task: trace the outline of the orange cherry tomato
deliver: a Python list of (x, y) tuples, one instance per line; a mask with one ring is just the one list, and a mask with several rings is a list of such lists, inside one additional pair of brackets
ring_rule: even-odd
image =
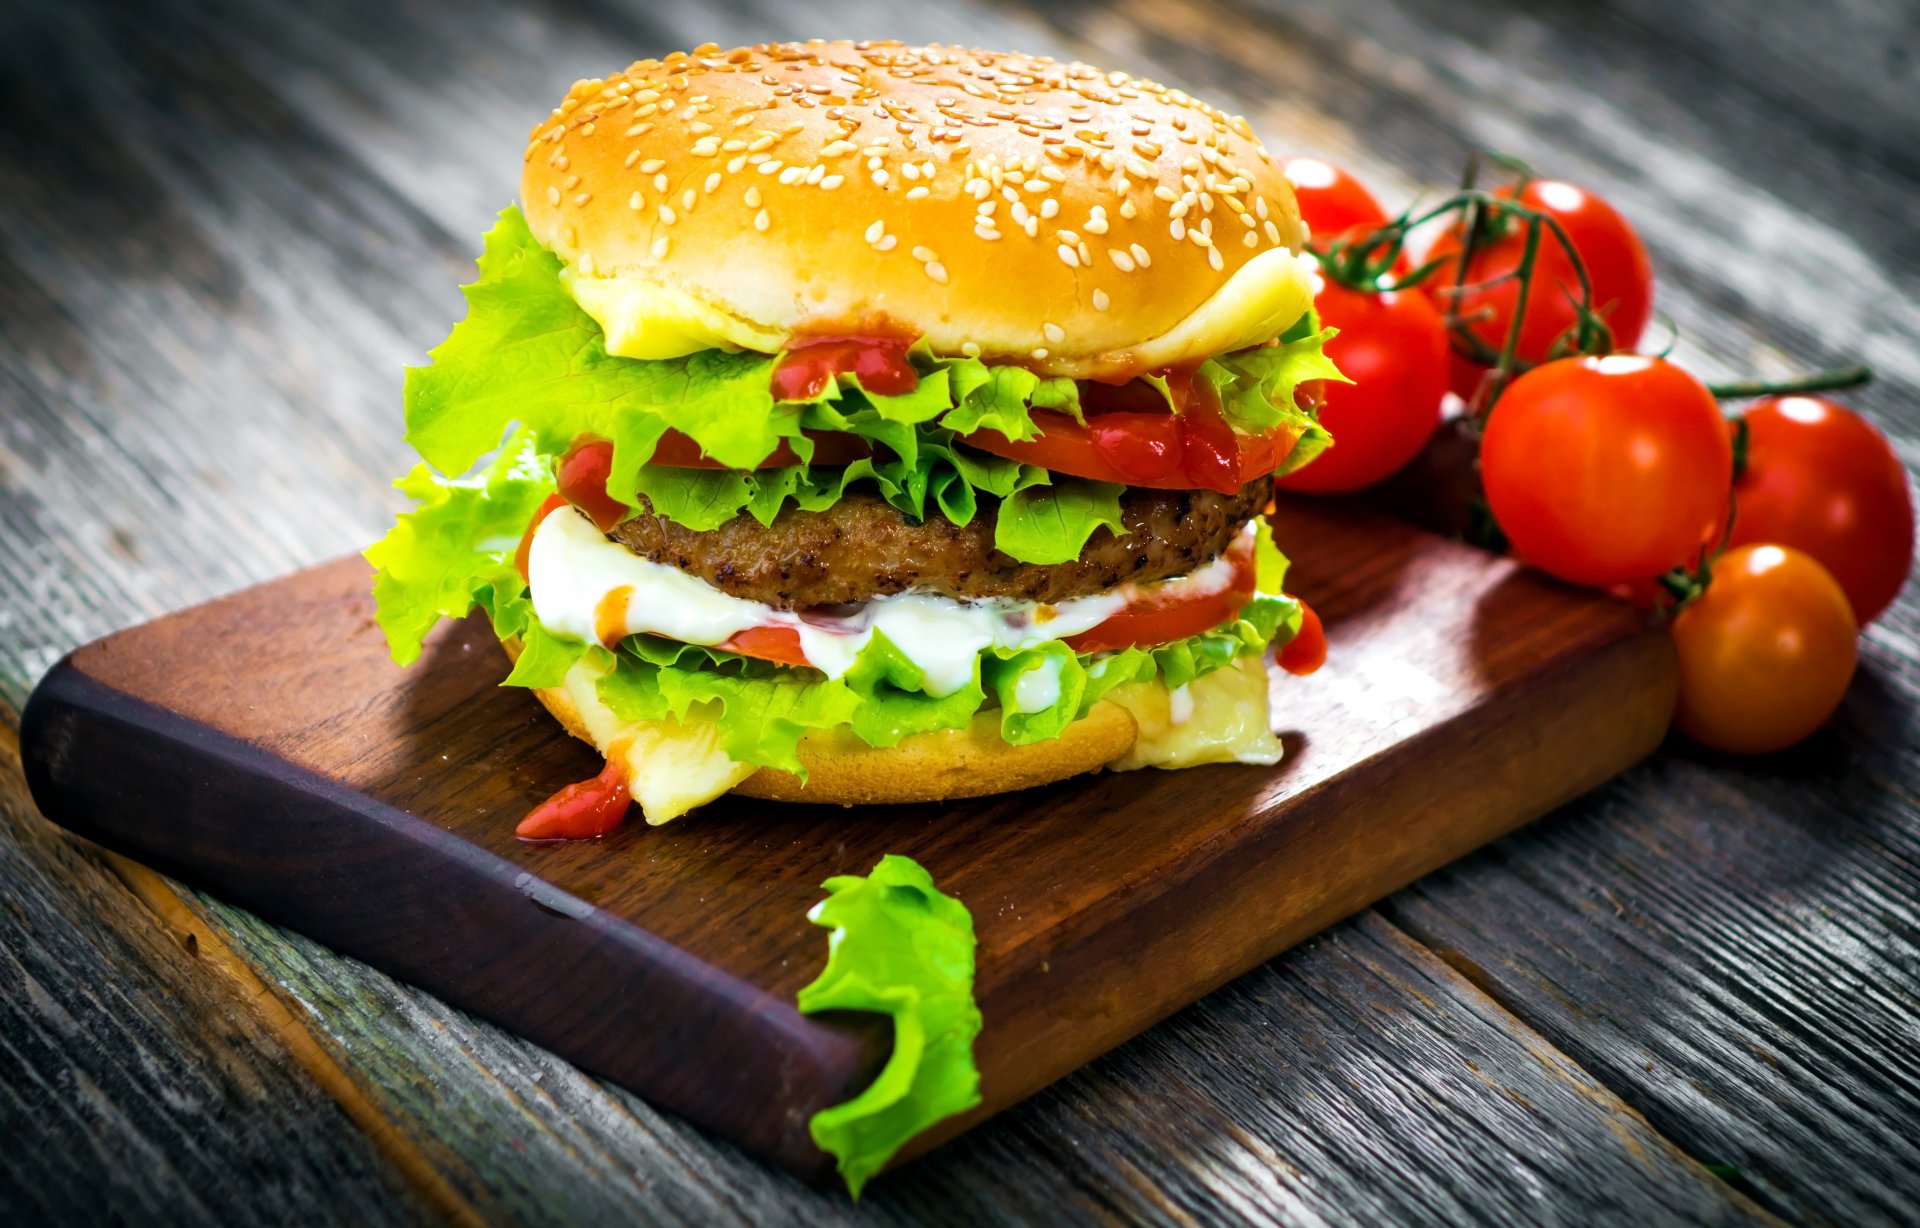
[(1856, 666), (1857, 628), (1847, 597), (1830, 573), (1809, 555), (1788, 547), (1755, 544), (1730, 550), (1714, 565), (1707, 591), (1679, 613), (1672, 626), (1680, 667), (1680, 694), (1675, 723), (1682, 732), (1708, 747), (1736, 754), (1758, 754), (1781, 750), (1804, 739), (1829, 718), (1843, 698)]
[(1285, 672), (1298, 676), (1314, 674), (1326, 661), (1328, 647), (1321, 619), (1311, 607), (1301, 601), (1303, 616), (1301, 628), (1294, 638), (1281, 647), (1277, 655), (1277, 662)]

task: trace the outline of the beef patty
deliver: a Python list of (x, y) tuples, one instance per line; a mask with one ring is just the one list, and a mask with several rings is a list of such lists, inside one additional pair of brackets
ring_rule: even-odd
[(994, 549), (994, 504), (987, 500), (971, 524), (959, 526), (936, 514), (917, 524), (872, 492), (851, 492), (821, 513), (786, 508), (769, 527), (744, 514), (710, 531), (693, 531), (654, 514), (642, 495), (641, 513), (616, 527), (609, 536), (642, 557), (697, 575), (730, 595), (786, 609), (854, 602), (913, 589), (969, 599), (1006, 598), (1052, 602), (1106, 591), (1124, 582), (1157, 580), (1189, 572), (1224, 552), (1242, 526), (1271, 500), (1272, 480), (1263, 478), (1235, 494), (1127, 488), (1120, 498), (1125, 533), (1097, 530), (1076, 560), (1054, 565), (1024, 564)]

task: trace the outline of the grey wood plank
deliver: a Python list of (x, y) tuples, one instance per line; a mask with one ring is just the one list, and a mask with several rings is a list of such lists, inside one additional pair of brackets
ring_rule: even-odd
[(12, 1224), (59, 1223), (195, 1224), (356, 1222), (372, 1225), (427, 1222), (430, 1210), (336, 1103), (311, 1082), (238, 999), (163, 931), (111, 873), (73, 841), (31, 812), (20, 776), (17, 744), (0, 728), (0, 1069), (0, 1221)]
[[(1453, 970), (1376, 916), (1345, 924), (1233, 984), (1074, 1076), (873, 1186), (859, 1206), (800, 1184), (539, 1050), (295, 936), (257, 943), (267, 973), (305, 1008), (387, 1110), (488, 1222), (660, 1220), (756, 1223), (1252, 1222), (1294, 1224), (1525, 1222), (1639, 1223), (1666, 1215), (1706, 1224), (1764, 1221), (1760, 1210), (1700, 1169), (1602, 1085), (1530, 1033)], [(217, 904), (211, 909), (243, 936), (261, 922)]]

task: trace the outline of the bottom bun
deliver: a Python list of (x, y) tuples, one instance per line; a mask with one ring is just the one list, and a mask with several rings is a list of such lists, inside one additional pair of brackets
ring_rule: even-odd
[[(1014, 792), (1100, 769), (1132, 751), (1139, 732), (1134, 717), (1122, 706), (1103, 699), (1056, 738), (1025, 745), (1011, 745), (1000, 736), (997, 710), (978, 711), (968, 727), (911, 735), (892, 747), (872, 748), (846, 728), (811, 731), (800, 740), (796, 753), (808, 772), (806, 779), (778, 769), (760, 768), (732, 787), (733, 792), (761, 799), (843, 805), (927, 802)], [(533, 693), (569, 733), (605, 754), (607, 747), (594, 737), (573, 696), (564, 688), (540, 688)], [(510, 639), (503, 646), (517, 661), (520, 644)]]
[(1023, 745), (1008, 744), (1000, 734), (999, 711), (979, 711), (966, 728), (915, 734), (888, 748), (871, 747), (845, 728), (811, 732), (800, 741), (797, 755), (809, 772), (806, 779), (778, 769), (762, 768), (732, 790), (756, 798), (845, 805), (937, 801), (1018, 791), (1093, 771), (1126, 754), (1134, 745), (1138, 731), (1133, 717), (1121, 706), (1102, 700), (1056, 738)]

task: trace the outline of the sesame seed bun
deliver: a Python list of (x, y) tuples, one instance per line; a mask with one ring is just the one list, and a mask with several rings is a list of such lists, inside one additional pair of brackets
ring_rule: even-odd
[(1263, 341), (1292, 323), (1306, 304), (1298, 290), (1276, 290), (1297, 269), (1305, 235), (1289, 183), (1243, 121), (1150, 81), (1032, 56), (890, 43), (808, 42), (678, 54), (575, 85), (558, 108), (531, 131), (521, 198), (532, 233), (561, 257), (581, 303), (603, 320), (613, 352), (654, 358), (643, 328), (625, 329), (616, 317), (638, 298), (696, 320), (695, 339), (773, 353), (798, 333), (884, 320), (925, 337), (938, 353), (1012, 361), (1052, 374), (1091, 376), (1168, 365)]

